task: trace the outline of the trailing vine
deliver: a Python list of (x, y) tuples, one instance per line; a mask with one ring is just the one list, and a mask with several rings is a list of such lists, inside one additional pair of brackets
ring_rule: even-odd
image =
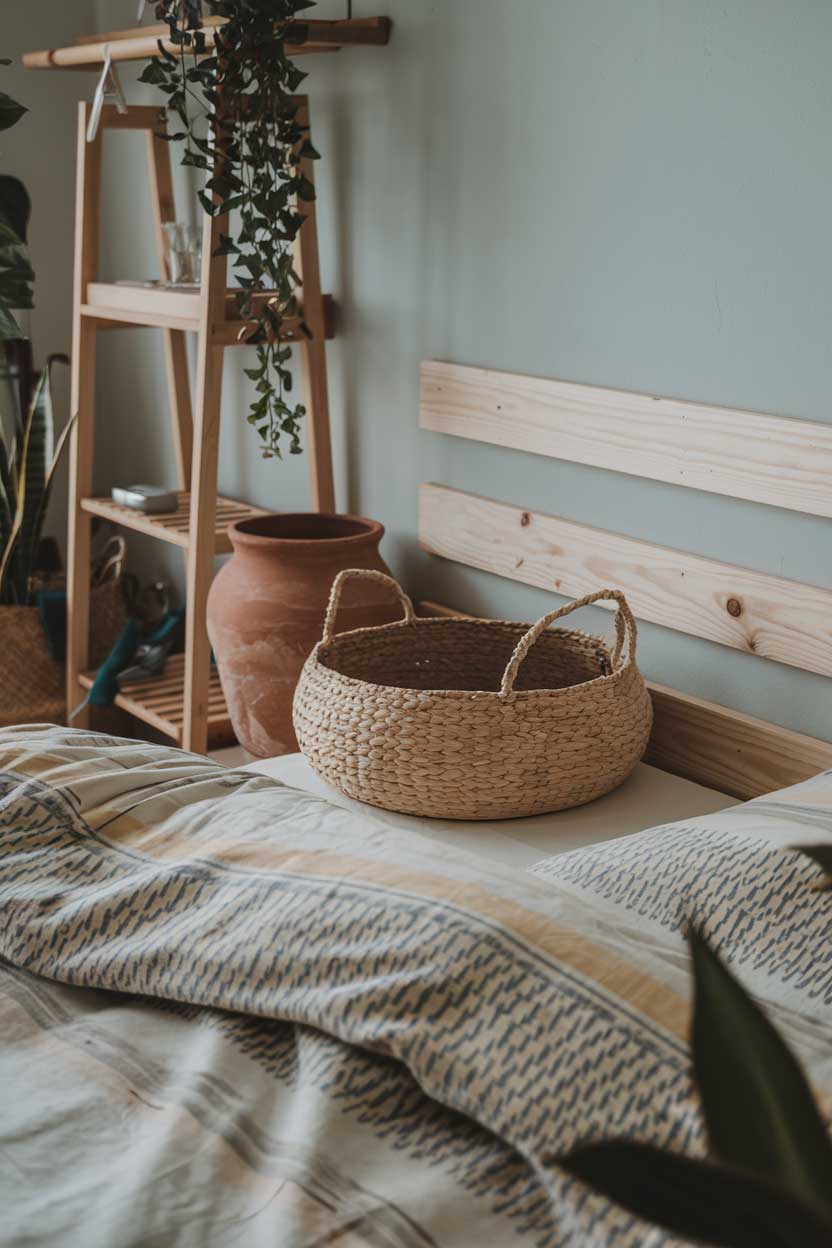
[[(198, 196), (205, 211), (213, 216), (234, 212), (234, 236), (222, 234), (217, 254), (231, 256), (240, 288), (236, 298), (241, 319), (255, 324), (245, 341), (257, 349), (257, 367), (244, 370), (257, 391), (247, 418), (261, 439), (264, 458), (280, 457), (287, 439), (290, 454), (301, 453), (300, 430), (306, 407), (292, 399), (291, 348), (279, 340), (283, 318), (297, 315), (296, 294), (301, 281), (293, 265), (293, 245), (304, 220), (296, 201), (313, 201), (315, 188), (302, 171), (301, 160), (318, 158), (305, 126), (300, 124), (295, 94), (306, 76), (289, 57), (285, 47), (306, 37), (303, 25), (295, 21), (298, 13), (312, 6), (316, 0), (203, 0), (210, 15), (227, 19), (218, 27), (205, 27), (202, 0), (144, 0), (168, 24), (173, 53), (159, 40), (159, 55), (147, 64), (140, 81), (156, 85), (166, 96), (166, 113), (179, 123), (166, 138), (184, 144), (182, 163), (209, 175)], [(274, 292), (270, 299), (254, 299), (263, 291)]]

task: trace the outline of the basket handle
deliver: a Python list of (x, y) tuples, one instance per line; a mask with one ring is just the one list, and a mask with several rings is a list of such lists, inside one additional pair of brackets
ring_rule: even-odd
[(334, 626), (343, 587), (348, 578), (361, 578), (375, 581), (393, 590), (398, 597), (404, 612), (403, 624), (410, 624), (416, 619), (411, 600), (396, 581), (391, 577), (381, 572), (370, 569), (348, 569), (340, 571), (334, 580), (331, 590), (325, 618), (322, 640), (326, 642), (331, 641), (334, 634)]
[(625, 639), (628, 643), (628, 663), (634, 663), (636, 655), (637, 629), (635, 620), (623, 594), (615, 589), (603, 589), (559, 608), (547, 614), (532, 625), (516, 646), (503, 675), (500, 694), (504, 697), (512, 693), (519, 668), (531, 648), (545, 629), (557, 620), (570, 614), (578, 609), (602, 600), (614, 601), (619, 603), (615, 618), (616, 641), (612, 656), (612, 670), (615, 671), (624, 666), (623, 653)]

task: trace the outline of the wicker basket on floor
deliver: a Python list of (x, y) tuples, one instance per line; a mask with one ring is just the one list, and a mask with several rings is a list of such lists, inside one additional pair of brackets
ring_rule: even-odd
[[(0, 726), (28, 723), (65, 723), (67, 714), (66, 699), (66, 670), (64, 664), (51, 657), (46, 636), (42, 627), (37, 606), (1, 606), (0, 611), (0, 653), (2, 657), (2, 675), (0, 679)], [(91, 589), (90, 634), (91, 664), (96, 667), (105, 659), (126, 624), (127, 612), (122, 580), (119, 576)]]
[[(473, 820), (527, 816), (580, 805), (611, 791), (628, 776), (646, 747), (652, 720), (651, 698), (636, 664), (636, 623), (621, 592), (605, 589), (547, 614), (534, 625), (465, 618), (416, 619), (411, 602), (397, 583), (377, 571), (353, 570), (340, 573), (333, 585), (322, 638), (305, 664), (294, 699), (294, 726), (301, 748), (320, 777), (348, 796), (383, 808), (425, 816)], [(342, 586), (348, 577), (368, 577), (390, 586), (403, 604), (403, 622), (335, 635), (334, 627)], [(611, 652), (603, 639), (565, 628), (547, 632), (549, 625), (579, 608), (604, 599), (617, 602), (615, 645)]]

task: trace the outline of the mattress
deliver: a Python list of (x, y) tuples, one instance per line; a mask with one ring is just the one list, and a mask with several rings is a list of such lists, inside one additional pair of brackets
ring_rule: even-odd
[(552, 814), (508, 820), (470, 822), (421, 818), (372, 808), (346, 797), (327, 785), (318, 777), (302, 754), (297, 753), (246, 764), (242, 770), (271, 777), (298, 790), (320, 797), (344, 809), (367, 813), (391, 827), (418, 832), (421, 836), (498, 861), (522, 867), (534, 864), (542, 857), (621, 837), (665, 823), (710, 814), (735, 804), (730, 796), (640, 763), (627, 781), (615, 791), (585, 806)]
[(625, 1135), (700, 1157), (706, 1144), (687, 1052), (690, 976), (683, 930), (692, 918), (768, 1010), (821, 1092), (832, 1091), (828, 1038), (832, 1024), (832, 963), (817, 952), (828, 944), (830, 894), (816, 892), (817, 866), (787, 846), (832, 837), (832, 774), (720, 813), (692, 815), (658, 828), (613, 839), (545, 857), (530, 872), (505, 859), (506, 847), (470, 850), (414, 825), (169, 748), (50, 726), (0, 730), (0, 1086), (7, 1090), (0, 1122), (0, 1188), (4, 1243), (86, 1248), (321, 1248), (578, 1248), (678, 1248), (680, 1241), (637, 1220), (566, 1174), (559, 1155), (586, 1140)]

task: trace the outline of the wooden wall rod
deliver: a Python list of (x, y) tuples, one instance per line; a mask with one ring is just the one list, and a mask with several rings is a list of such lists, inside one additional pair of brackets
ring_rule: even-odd
[[(177, 54), (178, 48), (163, 37), (166, 27), (148, 26), (81, 37), (74, 45), (25, 53), (22, 59), (24, 67), (30, 69), (93, 69), (104, 63), (107, 45), (113, 62), (144, 60), (157, 55), (159, 39), (167, 50)], [(389, 43), (391, 20), (383, 16), (345, 21), (310, 21), (296, 23), (299, 42), (288, 39), (292, 55), (331, 51), (350, 46), (383, 46)], [(209, 19), (205, 26), (221, 25), (223, 19)], [(209, 40), (208, 54), (214, 52)]]

